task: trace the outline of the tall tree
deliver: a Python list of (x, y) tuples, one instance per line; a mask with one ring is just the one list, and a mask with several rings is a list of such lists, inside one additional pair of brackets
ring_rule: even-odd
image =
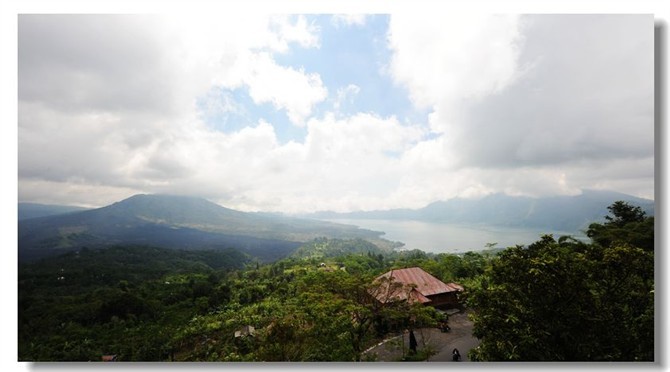
[(633, 206), (623, 201), (617, 201), (607, 208), (613, 216), (605, 216), (605, 217), (609, 224), (617, 226), (622, 227), (629, 223), (634, 222), (643, 222), (646, 213), (638, 206)]
[(622, 201), (617, 201), (608, 207), (611, 215), (605, 216), (607, 222), (603, 223), (592, 223), (587, 230), (587, 236), (596, 243), (604, 247), (608, 247), (614, 244), (625, 244), (634, 246), (649, 251), (654, 251), (654, 217), (646, 216), (645, 212), (639, 207), (634, 206)]

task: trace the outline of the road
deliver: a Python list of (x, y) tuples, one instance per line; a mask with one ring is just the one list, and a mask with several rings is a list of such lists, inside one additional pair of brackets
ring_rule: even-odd
[(439, 361), (437, 362), (447, 361), (452, 362), (452, 353), (454, 348), (458, 349), (461, 355), (461, 361), (465, 362), (469, 361), (467, 355), (470, 350), (475, 347), (479, 344), (479, 340), (473, 336), (469, 335), (470, 336), (463, 336), (456, 338), (445, 344), (443, 348), (435, 355), (430, 358), (429, 361)]
[[(454, 348), (458, 349), (461, 355), (461, 362), (468, 362), (467, 353), (479, 344), (479, 340), (472, 336), (472, 323), (467, 317), (467, 313), (461, 312), (450, 316), (449, 320), (449, 324), (451, 328), (451, 332), (442, 332), (438, 329), (432, 328), (416, 329), (414, 333), (417, 340), (419, 350), (426, 347), (432, 348), (436, 353), (427, 361), (436, 362), (452, 362), (452, 352)], [(376, 346), (368, 350), (366, 354), (370, 356), (375, 356), (377, 361), (398, 361), (402, 358), (403, 350), (407, 350), (409, 343), (409, 333), (405, 332), (402, 339), (398, 336), (391, 338)]]

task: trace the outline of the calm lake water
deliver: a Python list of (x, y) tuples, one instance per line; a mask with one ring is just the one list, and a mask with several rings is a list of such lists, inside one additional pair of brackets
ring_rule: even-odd
[(426, 252), (439, 253), (455, 253), (485, 250), (487, 243), (497, 243), (496, 248), (502, 248), (519, 244), (526, 245), (535, 242), (544, 234), (553, 234), (555, 238), (564, 235), (571, 235), (577, 238), (583, 238), (582, 234), (536, 229), (511, 228), (486, 225), (461, 225), (442, 223), (435, 223), (410, 220), (341, 219), (332, 219), (331, 222), (355, 225), (361, 228), (386, 232), (382, 237), (389, 240), (402, 242), (406, 245), (401, 249), (419, 249)]

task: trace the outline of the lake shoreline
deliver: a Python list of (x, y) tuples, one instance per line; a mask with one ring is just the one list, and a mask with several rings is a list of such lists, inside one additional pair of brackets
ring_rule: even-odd
[(536, 228), (511, 227), (494, 225), (479, 224), (475, 225), (420, 221), (416, 220), (362, 219), (340, 218), (336, 219), (321, 219), (326, 221), (356, 226), (360, 228), (383, 232), (379, 237), (391, 241), (405, 243), (399, 250), (410, 250), (417, 249), (431, 253), (464, 253), (470, 251), (480, 251), (493, 248), (504, 248), (517, 245), (527, 245), (539, 240), (544, 235), (550, 234), (557, 238), (561, 236), (571, 236), (577, 239), (586, 239), (584, 232), (570, 232)]

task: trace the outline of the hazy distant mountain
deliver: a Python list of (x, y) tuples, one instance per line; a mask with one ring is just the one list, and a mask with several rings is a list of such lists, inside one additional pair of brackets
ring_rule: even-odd
[(73, 213), (19, 220), (19, 258), (31, 259), (85, 247), (101, 247), (116, 244), (142, 244), (181, 249), (237, 248), (263, 260), (273, 260), (286, 256), (302, 243), (318, 237), (345, 238), (378, 238), (381, 233), (340, 224), (257, 213), (247, 213), (225, 208), (201, 198), (160, 195), (137, 195), (102, 208)]
[(87, 210), (87, 208), (73, 206), (55, 205), (51, 205), (32, 203), (18, 203), (18, 219), (21, 220), (27, 219), (68, 213), (73, 212), (77, 212)]
[(556, 231), (577, 232), (588, 227), (591, 222), (603, 221), (608, 212), (607, 207), (616, 201), (621, 200), (640, 207), (649, 215), (654, 215), (654, 201), (616, 192), (585, 190), (580, 195), (537, 198), (509, 196), (502, 194), (494, 194), (478, 199), (455, 198), (447, 201), (435, 202), (421, 209), (398, 209), (383, 211), (344, 213), (322, 212), (307, 216), (312, 218), (335, 219), (341, 218), (352, 219), (396, 219), (467, 224), (481, 224), (513, 227), (544, 228)]

